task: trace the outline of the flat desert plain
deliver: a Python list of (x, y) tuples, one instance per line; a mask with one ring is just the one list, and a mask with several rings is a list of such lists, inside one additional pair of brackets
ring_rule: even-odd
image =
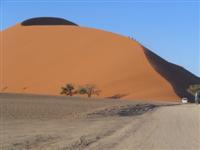
[(90, 99), (74, 97), (54, 96), (20, 95), (21, 94), (0, 94), (0, 108), (1, 112), (0, 131), (0, 145), (1, 150), (200, 150), (200, 106), (193, 104), (182, 104), (169, 102), (163, 103), (160, 102), (134, 101), (110, 99)]

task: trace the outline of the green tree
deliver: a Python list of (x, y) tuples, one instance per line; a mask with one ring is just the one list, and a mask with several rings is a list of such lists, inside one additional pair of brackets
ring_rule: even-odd
[(79, 87), (77, 90), (77, 93), (82, 94), (86, 94), (89, 98), (93, 95), (99, 95), (101, 91), (98, 89), (97, 89), (95, 85), (87, 84), (87, 85)]

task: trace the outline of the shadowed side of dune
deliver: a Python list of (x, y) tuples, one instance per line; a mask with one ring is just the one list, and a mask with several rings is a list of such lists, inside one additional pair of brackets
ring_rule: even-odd
[(26, 20), (21, 23), (23, 26), (27, 26), (40, 25), (71, 25), (78, 26), (78, 25), (70, 21), (66, 20), (62, 18), (48, 17), (40, 17), (36, 18), (33, 18)]
[(174, 90), (179, 97), (185, 97), (189, 98), (191, 102), (193, 102), (194, 96), (187, 92), (187, 88), (188, 89), (190, 85), (195, 84), (200, 84), (200, 78), (199, 78), (188, 71), (182, 67), (179, 66), (168, 62), (154, 53), (148, 49), (144, 47), (143, 47), (145, 55), (146, 53), (147, 58), (154, 69), (169, 82), (172, 86)]

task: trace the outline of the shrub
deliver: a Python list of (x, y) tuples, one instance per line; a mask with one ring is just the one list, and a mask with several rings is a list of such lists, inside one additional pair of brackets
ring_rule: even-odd
[(81, 94), (85, 94), (89, 97), (91, 97), (93, 95), (99, 95), (101, 91), (98, 89), (97, 89), (95, 85), (87, 84), (87, 85), (80, 87), (79, 88), (77, 91), (77, 93)]
[(73, 85), (74, 84), (69, 83), (68, 85), (67, 83), (65, 87), (61, 87), (61, 94), (60, 92), (61, 95), (64, 94), (68, 96), (73, 96), (74, 92), (74, 88), (75, 89)]

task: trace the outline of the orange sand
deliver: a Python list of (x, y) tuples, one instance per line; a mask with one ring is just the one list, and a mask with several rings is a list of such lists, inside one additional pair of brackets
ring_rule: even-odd
[(3, 72), (1, 88), (7, 87), (6, 92), (29, 93), (42, 94), (59, 95), (60, 91), (60, 87), (68, 83), (72, 83), (80, 85), (85, 84), (96, 84), (102, 91), (100, 95), (102, 97), (110, 97), (118, 94), (123, 95), (123, 99), (161, 100), (177, 101), (179, 98), (172, 88), (171, 84), (156, 71), (149, 62), (145, 54), (142, 46), (138, 43), (128, 38), (109, 32), (89, 28), (73, 26), (21, 26), (19, 24), (6, 30), (2, 31), (3, 37)]

